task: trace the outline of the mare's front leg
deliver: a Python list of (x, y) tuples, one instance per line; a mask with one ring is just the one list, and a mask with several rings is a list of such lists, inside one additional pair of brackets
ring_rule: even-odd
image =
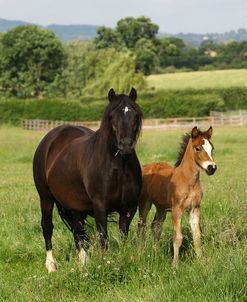
[(120, 213), (119, 224), (119, 228), (122, 235), (127, 236), (128, 234), (130, 224), (137, 210), (137, 204), (136, 206), (127, 211), (124, 211)]
[(183, 238), (183, 237), (181, 229), (181, 222), (183, 211), (178, 207), (176, 207), (172, 209), (172, 219), (174, 231), (173, 244), (174, 252), (173, 265), (176, 266), (178, 262), (179, 254), (179, 250), (181, 246)]
[(94, 205), (94, 213), (97, 230), (99, 234), (99, 238), (100, 244), (103, 249), (107, 248), (107, 240), (108, 236), (107, 231), (107, 215), (106, 210), (102, 203), (100, 202), (96, 202)]
[(202, 252), (201, 249), (201, 239), (200, 220), (200, 207), (195, 207), (197, 208), (192, 208), (191, 212), (190, 210), (190, 214), (189, 221), (193, 238), (194, 246), (197, 257), (201, 257)]
[(88, 242), (88, 238), (86, 233), (85, 230), (85, 223), (84, 221), (86, 217), (86, 215), (82, 213), (77, 211), (73, 211), (73, 222), (72, 229), (74, 237), (76, 248), (78, 253), (79, 261), (82, 265), (86, 264), (86, 263), (88, 259), (86, 252), (84, 248), (85, 246), (85, 242)]

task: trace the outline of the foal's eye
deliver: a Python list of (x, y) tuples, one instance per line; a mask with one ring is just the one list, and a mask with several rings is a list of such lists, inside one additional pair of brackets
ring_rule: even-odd
[(200, 152), (201, 150), (201, 148), (197, 146), (195, 148), (196, 152)]

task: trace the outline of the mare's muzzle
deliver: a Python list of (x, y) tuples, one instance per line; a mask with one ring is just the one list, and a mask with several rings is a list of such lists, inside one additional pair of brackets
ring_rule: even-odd
[(209, 175), (213, 175), (217, 169), (217, 167), (214, 163), (214, 165), (208, 165), (207, 169), (206, 170), (207, 174)]
[(125, 138), (120, 139), (120, 141), (118, 143), (118, 150), (119, 150), (121, 155), (125, 155), (129, 154), (133, 151), (135, 144), (134, 140), (130, 138), (125, 137)]

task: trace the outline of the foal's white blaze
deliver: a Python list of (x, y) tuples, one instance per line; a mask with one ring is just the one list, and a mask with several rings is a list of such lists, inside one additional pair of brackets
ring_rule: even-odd
[(212, 155), (212, 146), (207, 139), (203, 139), (204, 143), (202, 146), (208, 155), (211, 160), (213, 160)]
[(48, 270), (48, 273), (55, 272), (56, 272), (57, 269), (56, 268), (55, 260), (52, 253), (52, 250), (48, 250), (50, 251), (47, 251), (46, 256), (46, 261), (45, 265), (47, 270)]
[(207, 139), (203, 139), (204, 143), (202, 146), (208, 155), (210, 160), (204, 161), (202, 165), (203, 168), (206, 169), (207, 169), (209, 165), (212, 165), (214, 168), (216, 165), (214, 161), (213, 162), (212, 153), (212, 146)]
[(82, 247), (78, 255), (80, 264), (85, 265), (88, 261), (88, 257), (84, 249)]
[(124, 113), (125, 115), (128, 111), (132, 111), (127, 107), (129, 106), (125, 106), (125, 108), (123, 108)]

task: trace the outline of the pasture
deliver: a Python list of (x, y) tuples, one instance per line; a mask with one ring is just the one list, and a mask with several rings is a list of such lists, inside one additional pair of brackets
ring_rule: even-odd
[(147, 77), (148, 87), (152, 87), (158, 90), (163, 89), (174, 89), (179, 90), (192, 88), (193, 89), (219, 88), (240, 87), (246, 87), (247, 85), (246, 79), (247, 75), (247, 69), (235, 69), (231, 70), (222, 70), (206, 71), (184, 72), (169, 74), (151, 75)]
[[(93, 220), (89, 219), (88, 231), (92, 242), (89, 252), (90, 261), (86, 267), (79, 267), (71, 234), (61, 222), (55, 209), (54, 214), (53, 250), (59, 269), (57, 273), (48, 274), (45, 269), (45, 247), (40, 225), (41, 219), (38, 196), (32, 180), (32, 160), (35, 149), (45, 132), (28, 132), (18, 128), (2, 126), (0, 130), (0, 242), (0, 301), (125, 301), (145, 302), (158, 301), (247, 301), (247, 187), (246, 183), (247, 167), (246, 151), (247, 145), (246, 128), (215, 128), (212, 140), (215, 147), (214, 156), (218, 169), (214, 176), (209, 177), (202, 171), (201, 178), (204, 189), (204, 195), (201, 206), (201, 224), (203, 239), (203, 258), (199, 261), (195, 257), (186, 217), (183, 222), (183, 230), (184, 238), (178, 270), (172, 269), (172, 227), (169, 213), (164, 228), (160, 243), (154, 242), (148, 230), (145, 240), (137, 236), (137, 214), (132, 222), (129, 237), (124, 242), (119, 236), (117, 223), (109, 222), (109, 250), (101, 252), (98, 244)], [(175, 162), (180, 139), (183, 131), (144, 131), (136, 148), (142, 164), (153, 161), (162, 161)], [(109, 220), (113, 221), (117, 218), (112, 216)], [(149, 221), (154, 217), (152, 211)], [(163, 81), (168, 86), (173, 84)]]

